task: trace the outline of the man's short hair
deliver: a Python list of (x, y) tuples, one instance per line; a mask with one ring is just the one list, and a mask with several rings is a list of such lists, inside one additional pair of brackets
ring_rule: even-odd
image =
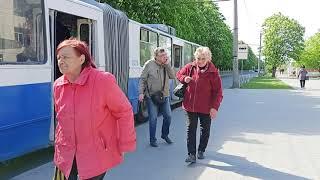
[(159, 53), (162, 53), (167, 51), (165, 49), (161, 47), (158, 47), (154, 49), (154, 57), (158, 56)]

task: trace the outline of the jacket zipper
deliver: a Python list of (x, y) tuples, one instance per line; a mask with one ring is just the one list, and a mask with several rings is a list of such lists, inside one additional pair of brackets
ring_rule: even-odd
[(75, 145), (75, 149), (77, 152), (77, 138), (75, 124), (75, 119), (76, 121), (75, 116), (75, 110), (76, 112), (75, 103), (75, 97), (76, 87), (74, 83), (73, 85), (73, 101), (74, 103), (73, 104), (74, 108), (73, 106), (74, 110), (73, 108), (74, 112), (73, 110), (74, 117), (73, 115), (74, 121), (73, 120), (74, 126), (74, 135), (75, 141), (74, 139)]
[[(162, 78), (161, 69), (157, 69), (157, 73), (159, 80), (160, 78), (160, 84), (162, 88), (163, 84), (161, 80), (162, 79), (161, 76)], [(159, 72), (160, 70), (160, 74)]]
[(196, 82), (194, 95), (193, 106), (193, 112), (195, 112), (194, 105), (195, 107), (195, 102), (197, 89), (197, 85), (198, 77), (197, 79), (198, 73), (196, 68), (196, 74), (195, 79), (196, 77), (195, 84)]

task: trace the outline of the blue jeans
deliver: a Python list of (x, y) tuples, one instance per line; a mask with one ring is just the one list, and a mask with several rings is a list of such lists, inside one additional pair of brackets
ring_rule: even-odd
[(169, 133), (169, 130), (171, 122), (171, 116), (170, 97), (165, 97), (165, 103), (158, 105), (154, 104), (151, 98), (146, 98), (147, 102), (148, 113), (149, 117), (149, 128), (150, 138), (150, 142), (156, 142), (157, 140), (155, 136), (156, 135), (157, 123), (157, 118), (159, 111), (163, 116), (162, 133), (161, 137), (167, 137)]

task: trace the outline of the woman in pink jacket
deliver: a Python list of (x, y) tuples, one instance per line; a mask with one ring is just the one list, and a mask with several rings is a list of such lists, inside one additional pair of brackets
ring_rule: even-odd
[(113, 75), (109, 73), (97, 70), (90, 55), (87, 45), (84, 42), (72, 39), (61, 42), (57, 49), (57, 56), (59, 69), (63, 75), (54, 82), (54, 99), (57, 122), (55, 134), (55, 147), (54, 162), (56, 166), (55, 179), (61, 179), (76, 180), (78, 175), (80, 179), (101, 180), (105, 175), (106, 171), (119, 164), (123, 161), (123, 152), (135, 151), (136, 141), (136, 136), (134, 126), (134, 121), (132, 109), (130, 104), (126, 97), (117, 84)]

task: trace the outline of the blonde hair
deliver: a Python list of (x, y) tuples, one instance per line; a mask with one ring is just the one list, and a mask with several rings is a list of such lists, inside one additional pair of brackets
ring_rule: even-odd
[(161, 47), (158, 47), (154, 49), (154, 59), (157, 55), (158, 56), (159, 53), (162, 53), (167, 51), (165, 49)]
[(208, 57), (210, 61), (211, 59), (212, 61), (212, 54), (209, 48), (207, 47), (198, 47), (194, 53), (194, 58), (196, 59), (202, 54)]

